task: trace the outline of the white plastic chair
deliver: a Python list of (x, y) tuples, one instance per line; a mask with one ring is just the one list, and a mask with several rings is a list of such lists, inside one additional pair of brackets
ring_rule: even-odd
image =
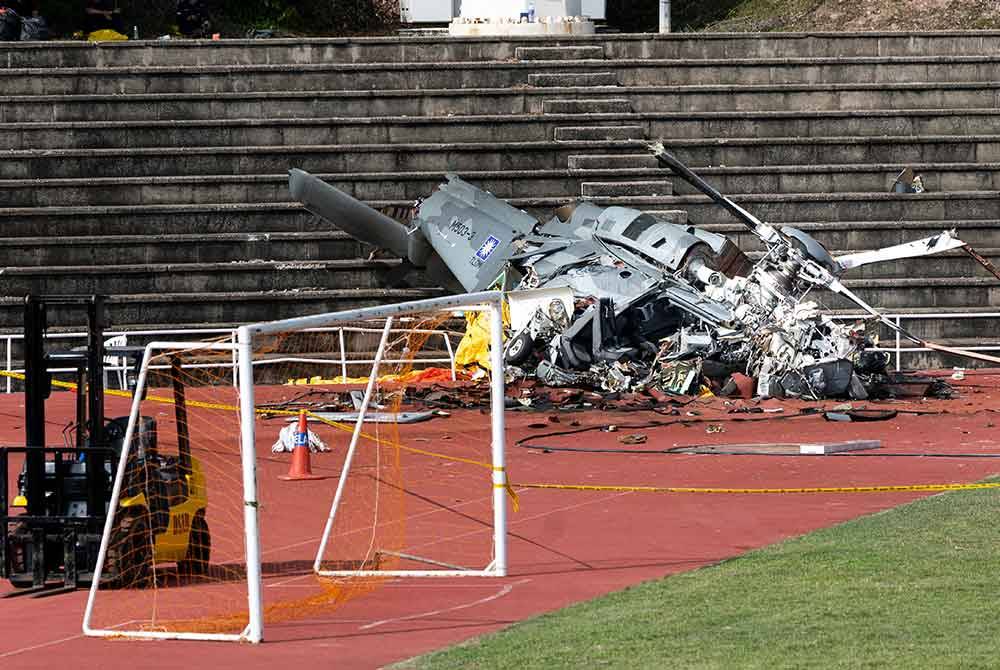
[[(119, 386), (122, 390), (126, 390), (126, 373), (128, 369), (128, 361), (126, 356), (107, 355), (103, 357), (104, 367), (104, 387), (108, 389), (109, 371), (114, 370), (117, 374)], [(126, 334), (122, 334), (111, 338), (104, 342), (104, 347), (119, 347), (126, 346), (127, 342)]]

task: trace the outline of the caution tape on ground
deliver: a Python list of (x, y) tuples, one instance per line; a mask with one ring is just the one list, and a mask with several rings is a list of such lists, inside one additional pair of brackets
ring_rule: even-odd
[[(359, 435), (360, 438), (386, 446), (390, 446), (407, 452), (475, 466), (494, 471), (505, 472), (505, 468), (495, 466), (489, 462), (411, 447), (394, 441), (380, 438), (362, 431)], [(234, 405), (193, 400), (185, 400), (186, 406), (203, 409), (238, 412), (240, 408)], [(353, 433), (355, 426), (334, 421), (307, 410), (307, 416), (312, 419), (338, 430)], [(273, 408), (255, 408), (255, 413), (264, 416), (299, 416), (299, 410), (285, 410)], [(128, 398), (134, 397), (131, 392), (122, 390), (104, 389), (106, 395)], [(168, 404), (174, 404), (173, 398), (160, 396), (149, 395), (144, 399), (148, 401)], [(78, 388), (77, 383), (52, 380), (52, 386), (73, 390)], [(9, 377), (23, 381), (26, 377), (21, 373), (0, 371), (0, 376)], [(503, 486), (511, 497), (515, 512), (518, 506), (516, 493), (506, 484)]]
[[(505, 478), (504, 483), (493, 484), (495, 488), (503, 488), (510, 498), (515, 512), (519, 510), (519, 499), (516, 489), (569, 490), (599, 492), (619, 492), (693, 494), (812, 494), (835, 493), (933, 492), (1000, 488), (1000, 482), (893, 485), (838, 487), (752, 488), (630, 486), (626, 485), (595, 485), (540, 483), (513, 483), (506, 479), (506, 469), (488, 462), (412, 447), (361, 432), (358, 437), (413, 453), (476, 466), (503, 473)], [(229, 411), (240, 411), (236, 405), (189, 400), (185, 403), (192, 407)], [(353, 432), (353, 426), (331, 420), (307, 411), (308, 416), (324, 424), (345, 432)], [(298, 410), (286, 410), (267, 408), (254, 408), (258, 415), (289, 416), (298, 416)], [(133, 394), (127, 391), (104, 389), (107, 395), (131, 398)], [(76, 390), (76, 383), (53, 380), (52, 386)], [(146, 396), (149, 401), (173, 404), (173, 398), (157, 396)], [(0, 370), (0, 376), (24, 380), (24, 374)]]
[(676, 493), (723, 494), (802, 494), (825, 493), (863, 493), (925, 491), (947, 491), (1000, 488), (1000, 482), (986, 482), (966, 484), (955, 483), (941, 484), (892, 485), (838, 487), (759, 488), (672, 487), (609, 485), (587, 485), (524, 483), (511, 483), (510, 486), (520, 489), (567, 490), (605, 492)]

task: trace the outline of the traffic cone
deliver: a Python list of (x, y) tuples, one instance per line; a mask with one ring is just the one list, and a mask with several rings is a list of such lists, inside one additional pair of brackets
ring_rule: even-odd
[(288, 481), (325, 479), (326, 477), (319, 475), (314, 475), (311, 470), (311, 462), (306, 410), (300, 411), (290, 468), (287, 475), (279, 476), (279, 479)]

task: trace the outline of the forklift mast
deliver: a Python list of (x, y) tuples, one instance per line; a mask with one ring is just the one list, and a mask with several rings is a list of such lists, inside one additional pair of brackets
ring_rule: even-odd
[[(87, 508), (89, 516), (104, 516), (108, 497), (104, 481), (106, 454), (101, 448), (108, 448), (104, 434), (104, 380), (103, 369), (104, 353), (103, 334), (104, 297), (99, 295), (85, 296), (30, 296), (26, 298), (24, 329), (25, 356), (26, 486), (29, 493), (26, 513), (31, 516), (46, 515), (44, 495), (29, 495), (44, 490), (46, 437), (45, 430), (45, 400), (50, 396), (52, 375), (50, 368), (71, 364), (77, 369), (78, 406), (77, 447), (99, 448), (87, 453), (88, 463), (86, 470)], [(87, 315), (87, 344), (86, 353), (46, 354), (44, 340), (47, 327), (47, 309), (54, 306), (85, 307)], [(87, 391), (84, 406), (83, 388)]]

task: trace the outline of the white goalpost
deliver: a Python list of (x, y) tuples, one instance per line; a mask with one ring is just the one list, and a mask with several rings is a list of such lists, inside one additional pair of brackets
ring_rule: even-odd
[[(147, 386), (151, 360), (155, 351), (168, 351), (179, 353), (197, 350), (232, 352), (236, 349), (231, 343), (209, 342), (177, 342), (153, 341), (146, 346), (136, 383), (127, 426), (122, 441), (122, 448), (117, 467), (99, 552), (89, 592), (82, 625), (84, 635), (98, 637), (148, 639), (177, 639), (260, 642), (262, 638), (260, 555), (257, 518), (256, 457), (253, 447), (242, 449), (244, 524), (249, 622), (239, 634), (151, 630), (125, 630), (120, 627), (101, 627), (92, 625), (95, 603), (104, 572), (113, 530), (116, 524), (127, 464), (134, 453), (142, 399)], [(253, 445), (253, 407), (251, 398), (249, 405), (240, 405), (241, 424), (249, 426), (249, 433), (244, 433), (242, 444)], [(240, 377), (251, 380), (247, 386), (252, 388), (252, 368), (245, 369), (240, 360)]]
[[(371, 578), (507, 576), (507, 480), (505, 465), (503, 326), (503, 293), (491, 291), (306, 316), (247, 325), (238, 329), (237, 342), (154, 342), (146, 346), (124, 434), (96, 568), (83, 617), (83, 634), (98, 637), (262, 642), (267, 621), (289, 619), (304, 602), (314, 608), (317, 598), (280, 590), (311, 575), (334, 602), (346, 601), (343, 586)], [(378, 382), (389, 361), (390, 334), (402, 331), (416, 316), (441, 318), (476, 313), (489, 318), (489, 462), (475, 463), (486, 485), (485, 466), (490, 466), (491, 495), (473, 500), (477, 525), (454, 536), (490, 537), (483, 551), (466, 551), (465, 539), (456, 540), (457, 560), (419, 555), (426, 552), (387, 542), (377, 545), (375, 525), (387, 523), (380, 518), (370, 522), (372, 551), (393, 560), (334, 560), (329, 557), (346, 535), (358, 534), (358, 507), (370, 503), (352, 499), (352, 478), (360, 477), (370, 486), (397, 486), (397, 497), (408, 494), (394, 480), (389, 482), (359, 461), (359, 454), (395, 447), (396, 468), (403, 456), (417, 460), (396, 442), (366, 435), (365, 420), (376, 404)], [(268, 364), (306, 365), (305, 357), (267, 348), (273, 340), (299, 346), (315, 331), (344, 342), (344, 330), (360, 322), (378, 322), (378, 343), (373, 354), (362, 355), (352, 365), (365, 361), (367, 378), (336, 478), (300, 485), (272, 484), (276, 458), (261, 462), (261, 447), (276, 427), (263, 421), (277, 418), (273, 397), (287, 397), (292, 381)], [(136, 458), (169, 450), (175, 442), (181, 455), (173, 461), (158, 454), (160, 469), (179, 462), (187, 501), (170, 492), (169, 525), (156, 525), (149, 465), (137, 469)], [(303, 534), (315, 523), (312, 540), (293, 537), (283, 517), (262, 540), (260, 511), (275, 513), (288, 496), (304, 496), (326, 506), (326, 511), (301, 507)], [(150, 391), (150, 384), (168, 380), (172, 365), (174, 388), (186, 387), (187, 400), (172, 400), (178, 425), (174, 432), (160, 427), (149, 448), (143, 431), (152, 414), (165, 423), (163, 405), (151, 410), (148, 402), (172, 403)], [(142, 587), (132, 588), (121, 575), (131, 565), (123, 558), (128, 550), (141, 558)], [(233, 379), (206, 378), (204, 359), (228, 359)], [(192, 519), (202, 517), (204, 553), (199, 555)], [(144, 534), (135, 540), (122, 529), (130, 519), (138, 519)], [(203, 555), (201, 570), (194, 578), (186, 571)], [(335, 532), (342, 517), (354, 519), (354, 526)], [(188, 441), (195, 442), (194, 457), (183, 463)], [(318, 361), (346, 370), (344, 359)], [(272, 494), (259, 495), (260, 474)], [(417, 357), (405, 347), (395, 361)], [(419, 523), (441, 510), (421, 511)], [(426, 459), (416, 466), (428, 471), (435, 466)], [(198, 440), (209, 433), (214, 436), (208, 447)], [(210, 494), (197, 497), (206, 480)], [(148, 488), (136, 487), (137, 471)], [(228, 598), (230, 610), (222, 612), (220, 603)], [(171, 559), (171, 540), (180, 547)], [(187, 549), (180, 543), (187, 532)], [(441, 476), (454, 477), (454, 469)]]

